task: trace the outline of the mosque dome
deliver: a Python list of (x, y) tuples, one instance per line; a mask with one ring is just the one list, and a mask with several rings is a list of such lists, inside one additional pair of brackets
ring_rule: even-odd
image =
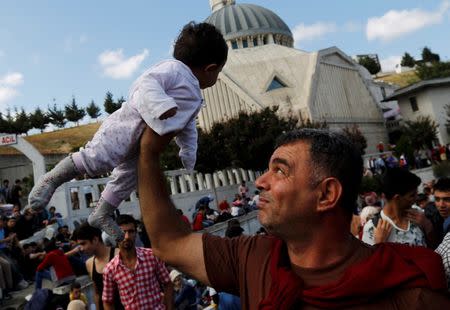
[(276, 44), (293, 47), (293, 38), (292, 33), (289, 28), (281, 18), (273, 12), (260, 6), (252, 4), (235, 4), (235, 1), (225, 0), (221, 1), (211, 1), (211, 6), (214, 12), (204, 21), (213, 25), (220, 30), (230, 47), (234, 49), (270, 44)]

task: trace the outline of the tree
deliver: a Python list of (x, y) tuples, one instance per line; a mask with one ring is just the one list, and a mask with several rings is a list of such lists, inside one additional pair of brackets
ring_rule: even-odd
[(121, 99), (123, 99), (123, 97), (120, 98), (118, 103), (114, 102), (112, 93), (108, 91), (106, 94), (104, 104), (105, 113), (106, 111), (108, 114), (112, 114), (113, 113), (121, 107), (122, 102), (120, 102)]
[(3, 115), (4, 114), (0, 112), (0, 133), (8, 133), (8, 131), (10, 127), (6, 119), (4, 119)]
[(119, 110), (121, 108), (123, 103), (126, 102), (125, 98), (122, 96), (118, 99), (117, 104)]
[(423, 80), (433, 79), (437, 78), (441, 78), (450, 77), (450, 62), (434, 62), (430, 65), (428, 65), (424, 63), (419, 64), (417, 67), (416, 71), (419, 78)]
[(361, 155), (365, 155), (365, 150), (367, 147), (367, 141), (366, 139), (359, 128), (358, 125), (354, 124), (350, 127), (346, 126), (342, 130), (345, 135), (350, 138), (350, 140), (357, 145), (361, 153)]
[(18, 135), (23, 133), (27, 134), (30, 129), (32, 128), (30, 118), (25, 111), (23, 107), (22, 107), (19, 113), (16, 109), (16, 113), (14, 121), (14, 126), (15, 131)]
[(373, 59), (367, 56), (364, 56), (359, 59), (358, 63), (366, 68), (369, 72), (369, 73), (373, 75), (379, 72), (380, 72), (381, 68), (379, 64)]
[(90, 118), (91, 117), (92, 119), (96, 119), (101, 115), (100, 108), (100, 107), (95, 104), (94, 100), (92, 100), (90, 104), (86, 107), (86, 111)]
[[(268, 107), (260, 111), (254, 112), (241, 112), (235, 117), (224, 122), (214, 124), (209, 132), (199, 131), (197, 163), (196, 170), (209, 173), (218, 170), (231, 167), (239, 167), (247, 169), (260, 170), (265, 170), (269, 159), (274, 149), (276, 138), (284, 132), (297, 128), (305, 127), (324, 128), (327, 124), (300, 120), (294, 116), (280, 117), (277, 113), (278, 107)], [(162, 161), (165, 168), (174, 169), (181, 167), (180, 161), (177, 157), (177, 149), (174, 144), (169, 152), (165, 153)]]
[(77, 126), (79, 125), (79, 121), (86, 115), (86, 111), (82, 108), (79, 108), (77, 104), (76, 103), (75, 97), (73, 97), (72, 100), (71, 104), (65, 106), (65, 116), (68, 121), (75, 122)]
[(415, 66), (415, 59), (408, 53), (406, 51), (401, 60), (401, 66), (406, 67), (411, 67), (411, 68)]
[(57, 108), (56, 104), (54, 101), (53, 108), (49, 107), (48, 108), (48, 115), (51, 123), (57, 127), (60, 128), (64, 128), (66, 124), (66, 118), (63, 110)]
[(437, 141), (437, 131), (438, 125), (431, 117), (427, 116), (420, 116), (414, 121), (406, 121), (402, 128), (403, 135), (406, 140), (410, 141), (411, 145), (418, 149), (424, 147), (431, 148), (433, 141)]
[(38, 107), (35, 110), (30, 116), (30, 120), (32, 128), (35, 128), (40, 130), (42, 134), (43, 131), (47, 126), (50, 121), (50, 120), (47, 114), (45, 113)]
[(14, 118), (11, 113), (11, 110), (8, 108), (7, 107), (6, 114), (6, 118), (7, 128), (6, 133), (15, 133), (15, 129)]
[(422, 58), (423, 62), (429, 62), (433, 63), (434, 62), (438, 62), (440, 61), (440, 57), (439, 55), (432, 52), (431, 49), (425, 46), (422, 51)]

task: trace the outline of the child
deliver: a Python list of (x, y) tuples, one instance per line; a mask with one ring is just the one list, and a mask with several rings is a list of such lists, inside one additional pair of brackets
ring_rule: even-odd
[(86, 308), (88, 304), (87, 298), (85, 294), (81, 292), (81, 285), (79, 282), (75, 281), (74, 281), (71, 286), (70, 295), (69, 293), (70, 301), (76, 300), (80, 300), (85, 304)]
[(137, 160), (140, 135), (147, 125), (160, 135), (176, 132), (176, 142), (180, 149), (179, 155), (183, 164), (186, 169), (193, 169), (196, 161), (197, 141), (197, 133), (195, 119), (202, 105), (201, 89), (213, 86), (227, 59), (228, 48), (222, 34), (211, 24), (191, 22), (184, 26), (175, 43), (173, 55), (175, 59), (161, 62), (152, 67), (137, 79), (131, 87), (128, 100), (120, 109), (109, 116), (103, 123), (91, 141), (80, 151), (72, 154), (64, 159), (49, 172), (44, 175), (34, 187), (29, 196), (29, 203), (32, 208), (38, 209), (46, 206), (57, 187), (79, 175), (87, 174), (93, 176), (113, 170), (112, 179), (107, 185), (100, 198), (95, 209), (88, 220), (91, 225), (100, 228), (119, 242), (123, 237), (123, 233), (112, 218), (115, 210), (123, 200), (127, 198), (136, 187), (137, 177)]

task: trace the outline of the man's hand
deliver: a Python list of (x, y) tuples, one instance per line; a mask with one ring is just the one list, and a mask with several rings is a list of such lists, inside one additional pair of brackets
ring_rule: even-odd
[(380, 218), (378, 222), (377, 226), (374, 231), (374, 243), (377, 244), (385, 242), (388, 238), (392, 230), (392, 225), (388, 222)]
[(430, 232), (433, 228), (431, 221), (425, 216), (425, 213), (418, 210), (411, 209), (407, 211), (407, 215), (406, 215), (408, 219), (409, 220), (415, 223), (420, 226), (422, 230), (426, 233)]
[(154, 155), (159, 156), (163, 152), (165, 148), (176, 134), (177, 133), (170, 133), (163, 136), (160, 136), (149, 127), (147, 126), (142, 135), (140, 141), (141, 153), (150, 153)]

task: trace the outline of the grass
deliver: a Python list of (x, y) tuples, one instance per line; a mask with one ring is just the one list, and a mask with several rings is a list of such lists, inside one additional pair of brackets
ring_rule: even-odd
[[(45, 155), (54, 154), (66, 154), (76, 150), (80, 147), (85, 145), (94, 135), (101, 123), (93, 123), (91, 124), (83, 125), (76, 127), (58, 130), (24, 137), (27, 141), (37, 148), (40, 153)], [(14, 148), (10, 147), (0, 147), (0, 155), (16, 155), (21, 153)]]
[(376, 80), (382, 81), (384, 82), (391, 83), (401, 86), (399, 87), (404, 87), (415, 83), (420, 81), (420, 79), (415, 71), (410, 71), (402, 73), (388, 75), (380, 77), (377, 77)]

